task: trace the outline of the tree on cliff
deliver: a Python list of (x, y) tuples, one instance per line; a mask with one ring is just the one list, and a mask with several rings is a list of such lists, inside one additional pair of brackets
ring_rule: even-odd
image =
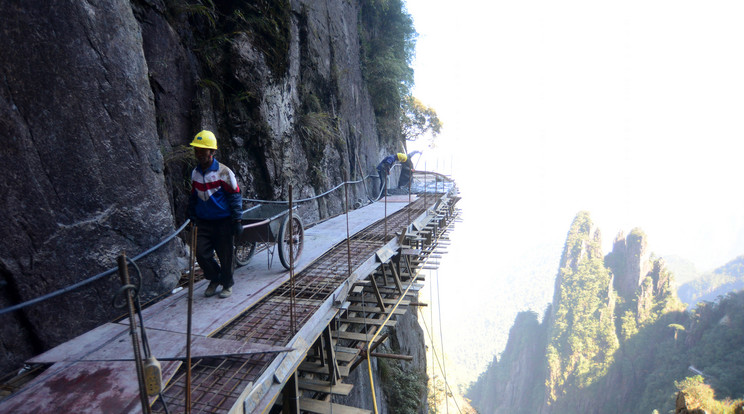
[(414, 141), (428, 132), (435, 136), (440, 132), (442, 125), (434, 109), (423, 104), (410, 93), (414, 82), (414, 73), (411, 65), (414, 57), (417, 33), (414, 27), (412, 18), (406, 11), (402, 0), (362, 0), (360, 12), (360, 35), (363, 50), (362, 65), (364, 75), (372, 100), (381, 135), (390, 139), (397, 138)]
[(442, 124), (435, 110), (430, 107), (425, 105), (415, 97), (408, 95), (403, 100), (402, 122), (403, 134), (407, 140), (414, 141), (423, 136), (429, 131), (434, 138), (441, 132)]

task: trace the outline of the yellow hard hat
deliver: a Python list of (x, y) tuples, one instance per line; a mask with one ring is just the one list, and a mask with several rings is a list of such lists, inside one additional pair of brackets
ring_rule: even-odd
[(397, 158), (399, 162), (403, 163), (407, 161), (407, 155), (403, 153), (397, 153)]
[(203, 130), (196, 135), (190, 145), (194, 147), (210, 149), (217, 150), (217, 141), (215, 135), (211, 131)]

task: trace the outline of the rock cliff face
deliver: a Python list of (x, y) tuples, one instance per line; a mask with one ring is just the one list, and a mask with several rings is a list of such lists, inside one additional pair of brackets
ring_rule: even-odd
[(651, 270), (650, 253), (647, 248), (647, 239), (642, 230), (635, 228), (631, 232), (626, 238), (621, 231), (616, 238), (614, 243), (612, 252), (607, 256), (607, 261), (614, 275), (614, 286), (620, 296), (631, 298), (633, 296), (643, 280)]
[[(468, 393), (478, 411), (498, 413), (627, 412), (617, 407), (635, 407), (627, 401), (638, 401), (644, 389), (650, 357), (637, 343), (644, 341), (658, 344), (657, 331), (648, 331), (642, 339), (634, 338), (641, 326), (659, 322), (665, 327), (671, 322), (679, 323), (673, 313), (681, 309), (680, 304), (673, 292), (671, 276), (660, 259), (650, 260), (645, 234), (636, 228), (626, 237), (619, 235), (615, 240), (612, 252), (603, 258), (599, 234), (586, 212), (577, 215), (569, 231), (558, 273), (553, 301), (541, 324), (533, 313), (519, 314), (514, 324), (505, 350), (479, 379)], [(665, 320), (660, 320), (664, 315), (673, 315)], [(659, 336), (668, 333), (660, 330)]]
[[(0, 252), (0, 308), (29, 300), (85, 279), (114, 266), (121, 251), (131, 257), (162, 241), (184, 222), (192, 157), (187, 145), (198, 130), (211, 129), (216, 133), (220, 147), (217, 158), (235, 170), (245, 198), (287, 199), (290, 184), (296, 198), (316, 195), (343, 181), (371, 172), (381, 155), (402, 145), (389, 137), (378, 137), (373, 109), (362, 78), (357, 20), (360, 6), (353, 0), (308, 0), (243, 2), (224, 0), (205, 2), (150, 0), (65, 0), (50, 3), (38, 0), (2, 0), (1, 55), (0, 119), (6, 167), (0, 182), (6, 219), (0, 223), (3, 236)], [(57, 298), (0, 317), (1, 373), (17, 366), (27, 358), (112, 318), (111, 297), (120, 284), (116, 274)], [(181, 274), (176, 260), (183, 245), (177, 238), (138, 263), (144, 278), (142, 295), (147, 299), (172, 289)], [(301, 206), (304, 218), (310, 223), (343, 209), (341, 192)], [(363, 188), (352, 189), (352, 199), (364, 198)]]
[(546, 344), (546, 333), (545, 325), (541, 325), (538, 320), (538, 315), (533, 312), (519, 312), (510, 331), (509, 342), (501, 354), (498, 364), (505, 369), (496, 369), (493, 363), (468, 392), (468, 397), (477, 404), (479, 412), (484, 412), (520, 414), (528, 414), (536, 412), (537, 403), (543, 399), (544, 391), (544, 377), (545, 367), (544, 352)]

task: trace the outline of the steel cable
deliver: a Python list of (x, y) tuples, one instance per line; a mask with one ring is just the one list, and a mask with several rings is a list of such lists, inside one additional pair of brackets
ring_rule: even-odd
[[(117, 268), (114, 267), (88, 278), (58, 290), (24, 302), (1, 309), (0, 310), (0, 315), (12, 312), (56, 297), (99, 280), (116, 272)], [(181, 226), (181, 227), (168, 237), (147, 250), (132, 258), (132, 260), (138, 260), (148, 255), (158, 249), (181, 233), (186, 226), (192, 221), (188, 218)], [(339, 188), (347, 182), (345, 182), (317, 196), (311, 198), (295, 201), (296, 202), (302, 202), (312, 200), (326, 195)], [(288, 201), (280, 201), (244, 199), (246, 201), (270, 204), (286, 204)], [(348, 182), (351, 184), (357, 184), (370, 177), (369, 175), (361, 180)]]
[[(117, 271), (117, 268), (112, 268), (108, 270), (64, 288), (22, 303), (1, 309), (0, 310), (0, 315), (1, 315), (41, 302), (71, 291), (96, 281)], [(171, 240), (183, 230), (190, 221), (187, 219), (185, 223), (175, 232), (161, 242), (142, 253), (132, 258), (135, 261), (153, 252)]]

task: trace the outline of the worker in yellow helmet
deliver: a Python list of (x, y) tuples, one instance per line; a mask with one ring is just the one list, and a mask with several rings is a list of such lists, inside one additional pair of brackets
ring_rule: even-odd
[[(192, 188), (188, 206), (188, 212), (191, 219), (198, 227), (197, 235), (196, 258), (205, 276), (210, 282), (205, 292), (205, 296), (213, 296), (221, 284), (222, 288), (219, 294), (219, 298), (227, 298), (232, 294), (233, 278), (233, 236), (239, 236), (242, 229), (242, 195), (235, 174), (226, 166), (215, 159), (214, 155), (217, 149), (217, 139), (211, 131), (203, 130), (196, 135), (190, 145), (194, 148), (197, 164), (192, 173)], [(213, 258), (216, 251), (219, 263)]]
[(404, 163), (408, 161), (407, 155), (403, 153), (397, 153), (386, 157), (379, 163), (377, 167), (378, 175), (380, 179), (380, 196), (387, 196), (387, 177), (389, 174), (391, 169), (396, 162)]
[(422, 153), (417, 150), (407, 154), (407, 159), (402, 162), (401, 175), (400, 173), (398, 184), (398, 188), (408, 188), (412, 178), (412, 174), (414, 171), (414, 167), (412, 159), (414, 155)]

